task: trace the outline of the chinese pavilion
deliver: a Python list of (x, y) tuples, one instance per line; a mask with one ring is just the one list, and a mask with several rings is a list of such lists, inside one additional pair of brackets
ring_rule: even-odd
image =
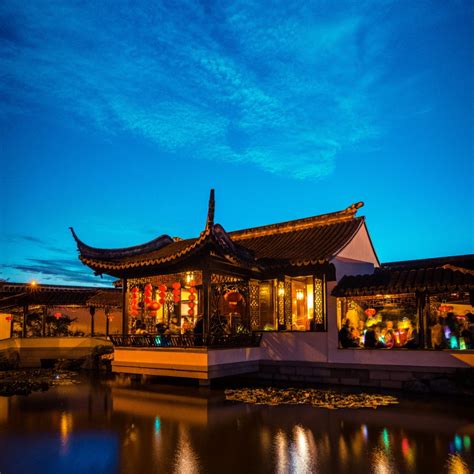
[(379, 264), (367, 231), (364, 217), (356, 217), (357, 210), (364, 204), (360, 202), (340, 211), (291, 221), (228, 232), (219, 224), (214, 222), (214, 190), (211, 190), (206, 225), (199, 237), (185, 240), (163, 235), (145, 244), (119, 249), (101, 249), (92, 247), (82, 242), (71, 227), (80, 254), (79, 259), (98, 275), (107, 274), (121, 279), (123, 298), (123, 334), (129, 334), (138, 323), (145, 325), (147, 332), (153, 333), (157, 324), (173, 325), (180, 333), (201, 323), (204, 340), (218, 330), (219, 323), (223, 323), (230, 333), (260, 330), (275, 331), (327, 331), (327, 286), (356, 265), (360, 271), (370, 271)]

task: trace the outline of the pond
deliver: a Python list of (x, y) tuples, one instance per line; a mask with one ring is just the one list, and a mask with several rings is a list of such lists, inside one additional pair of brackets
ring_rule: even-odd
[(225, 400), (223, 389), (136, 383), (123, 377), (109, 380), (80, 380), (79, 384), (54, 387), (46, 392), (34, 393), (28, 396), (0, 397), (0, 473), (149, 473), (369, 473), (471, 473), (474, 469), (474, 410), (468, 400), (401, 397), (400, 404), (372, 409), (349, 409), (331, 410), (304, 405), (294, 406), (273, 406), (251, 405)]

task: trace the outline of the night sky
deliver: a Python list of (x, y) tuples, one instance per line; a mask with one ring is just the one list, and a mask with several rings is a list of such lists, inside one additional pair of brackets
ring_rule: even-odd
[(187, 2), (63, 1), (7, 0), (0, 3), (0, 278), (21, 282), (35, 278), (41, 283), (106, 284), (78, 261), (76, 247), (67, 227), (73, 226), (82, 240), (95, 247), (122, 247), (146, 242), (164, 233), (185, 238), (198, 235), (204, 226), (210, 187), (216, 189), (216, 220), (229, 231), (336, 211), (360, 200), (366, 204), (358, 213), (364, 215), (381, 262), (473, 253), (474, 20), (473, 1), (373, 1)]

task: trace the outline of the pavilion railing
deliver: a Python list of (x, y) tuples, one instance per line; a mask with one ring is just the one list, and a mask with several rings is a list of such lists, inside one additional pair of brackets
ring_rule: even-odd
[(111, 341), (115, 347), (133, 347), (156, 348), (184, 348), (205, 347), (220, 348), (243, 347), (259, 347), (262, 337), (262, 333), (256, 332), (249, 334), (237, 334), (203, 337), (202, 335), (184, 334), (185, 335), (177, 334), (164, 335), (152, 334), (130, 335), (108, 335)]

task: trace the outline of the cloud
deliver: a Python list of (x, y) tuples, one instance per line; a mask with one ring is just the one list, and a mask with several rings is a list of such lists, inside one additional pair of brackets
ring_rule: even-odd
[(160, 149), (170, 153), (187, 153), (199, 159), (252, 164), (270, 173), (301, 179), (325, 177), (333, 172), (338, 155), (343, 151), (376, 138), (382, 131), (377, 124), (377, 112), (371, 100), (371, 92), (384, 74), (383, 53), (388, 41), (386, 31), (376, 24), (380, 19), (372, 6), (361, 3), (357, 12), (350, 8), (343, 12), (336, 6), (312, 8), (305, 2), (277, 2), (270, 10), (264, 2), (203, 6), (196, 2), (172, 2), (168, 5), (95, 2), (90, 5), (60, 2), (10, 2), (0, 7), (1, 24), (9, 26), (0, 40), (1, 86), (0, 104), (4, 114), (36, 114), (41, 107), (58, 108), (74, 117), (78, 124), (112, 135), (125, 131), (147, 139)]
[(114, 282), (117, 279), (107, 276), (100, 278), (90, 273), (90, 270), (85, 267), (80, 261), (69, 259), (34, 259), (27, 259), (25, 264), (0, 265), (0, 267), (9, 270), (9, 274), (13, 270), (17, 272), (18, 278), (24, 281), (34, 278), (42, 283), (59, 283), (101, 285)]

